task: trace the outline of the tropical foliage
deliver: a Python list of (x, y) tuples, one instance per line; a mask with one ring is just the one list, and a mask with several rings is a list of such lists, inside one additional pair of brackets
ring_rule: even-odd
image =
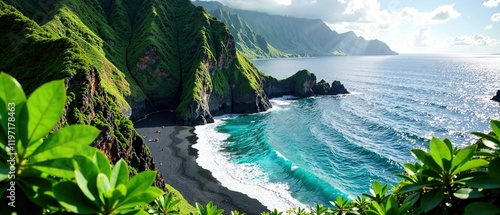
[[(131, 178), (129, 168), (124, 160), (119, 161), (113, 166), (104, 154), (89, 145), (98, 135), (100, 131), (89, 125), (72, 125), (64, 127), (60, 126), (60, 118), (64, 111), (66, 100), (65, 86), (63, 81), (53, 81), (36, 88), (28, 98), (18, 82), (11, 76), (1, 72), (0, 77), (0, 194), (4, 201), (0, 208), (3, 214), (134, 214), (178, 214), (221, 215), (224, 211), (211, 202), (205, 205), (196, 203), (196, 209), (189, 212), (178, 210), (179, 200), (173, 198), (172, 192), (165, 196), (163, 191), (151, 185), (157, 173), (153, 171), (140, 172)], [(500, 121), (492, 120), (491, 125), (492, 133), (488, 134), (473, 132), (473, 134), (481, 138), (478, 143), (464, 148), (457, 148), (447, 139), (434, 138), (430, 141), (429, 150), (415, 149), (410, 151), (418, 162), (404, 164), (405, 172), (396, 175), (402, 178), (399, 184), (392, 189), (375, 181), (369, 191), (353, 200), (347, 200), (340, 196), (331, 202), (331, 208), (321, 205), (311, 208), (291, 208), (285, 214), (308, 215), (347, 214), (475, 214), (479, 211), (483, 214), (500, 214), (500, 138), (495, 134), (500, 134)], [(278, 215), (284, 213), (276, 210), (261, 213), (265, 215)], [(243, 214), (233, 210), (231, 214)]]

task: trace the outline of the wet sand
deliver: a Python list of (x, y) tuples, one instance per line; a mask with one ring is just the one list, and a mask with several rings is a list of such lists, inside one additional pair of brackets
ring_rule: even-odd
[[(143, 136), (150, 149), (156, 165), (167, 183), (171, 185), (179, 191), (191, 205), (195, 205), (196, 202), (206, 205), (210, 200), (220, 208), (224, 209), (224, 214), (230, 214), (231, 211), (236, 210), (249, 214), (259, 214), (263, 211), (268, 211), (266, 207), (256, 200), (238, 192), (232, 191), (224, 187), (212, 176), (211, 172), (202, 168), (196, 163), (197, 149), (192, 148), (192, 145), (196, 143), (197, 138), (194, 132), (194, 127), (175, 125), (172, 120), (172, 113), (167, 111), (150, 114), (143, 120), (134, 122), (134, 126), (139, 133)], [(154, 141), (158, 137), (158, 142)]]

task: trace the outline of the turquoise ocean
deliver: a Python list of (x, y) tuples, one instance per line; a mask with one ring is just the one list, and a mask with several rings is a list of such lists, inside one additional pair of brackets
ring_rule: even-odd
[(476, 140), (469, 132), (476, 131), (489, 132), (489, 119), (500, 119), (500, 104), (489, 100), (500, 88), (500, 55), (401, 55), (397, 56), (365, 56), (254, 60), (255, 66), (265, 73), (280, 79), (289, 77), (299, 70), (306, 69), (316, 74), (318, 80), (325, 79), (328, 83), (339, 79), (351, 94), (339, 96), (323, 96), (301, 99), (287, 97), (272, 99), (273, 108), (267, 112), (247, 115), (231, 115), (218, 117), (215, 123), (194, 127), (199, 141), (193, 146), (199, 150), (197, 161), (200, 166), (208, 170), (227, 188), (244, 193), (260, 201), (269, 208), (283, 210), (293, 206), (309, 207), (319, 203), (327, 205), (339, 195), (350, 199), (367, 192), (374, 180), (393, 185), (400, 181), (394, 174), (402, 172), (402, 163), (415, 161), (408, 151), (413, 148), (426, 148), (431, 137), (448, 138), (457, 146), (469, 145)]

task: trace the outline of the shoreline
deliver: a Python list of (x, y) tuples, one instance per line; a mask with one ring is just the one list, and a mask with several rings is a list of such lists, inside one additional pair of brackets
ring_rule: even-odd
[[(249, 214), (258, 214), (269, 210), (258, 201), (242, 193), (230, 190), (223, 186), (213, 177), (211, 172), (200, 167), (196, 162), (197, 154), (198, 150), (191, 146), (196, 143), (197, 138), (194, 132), (194, 127), (188, 126), (179, 126), (174, 124), (171, 118), (173, 114), (168, 111), (161, 111), (147, 115), (144, 119), (134, 122), (134, 126), (138, 133), (143, 136), (150, 150), (157, 168), (163, 176), (167, 184), (169, 184), (179, 191), (189, 203), (195, 206), (195, 201), (205, 206), (210, 200), (219, 208), (224, 209), (225, 214), (230, 214), (231, 211), (236, 210)], [(155, 132), (160, 130), (160, 134)], [(153, 141), (158, 138), (158, 142)]]

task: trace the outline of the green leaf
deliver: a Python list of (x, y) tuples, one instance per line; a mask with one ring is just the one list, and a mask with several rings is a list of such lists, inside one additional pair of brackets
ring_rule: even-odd
[(444, 190), (440, 189), (434, 189), (426, 193), (422, 196), (421, 203), (421, 208), (426, 212), (430, 211), (431, 210), (441, 203), (444, 197)]
[(472, 134), (481, 138), (484, 145), (492, 149), (496, 150), (500, 150), (500, 139), (499, 141), (496, 137), (478, 132), (471, 132)]
[(479, 175), (481, 176), (477, 176), (469, 178), (467, 178), (460, 181), (464, 183), (464, 184), (473, 188), (493, 189), (500, 188), (500, 180), (496, 178), (492, 177), (488, 175)]
[(405, 199), (403, 203), (408, 203), (415, 204), (418, 200), (420, 196), (420, 193), (418, 192), (411, 194), (407, 197)]
[(73, 160), (72, 158), (56, 158), (54, 159), (37, 162), (31, 163), (30, 162), (29, 167), (36, 169), (47, 174), (63, 178), (74, 178), (75, 176), (73, 162), (72, 164)]
[(99, 134), (101, 132), (93, 126), (85, 125), (70, 125), (59, 130), (50, 136), (44, 141), (42, 145), (35, 150), (31, 156), (36, 156), (36, 155), (49, 150), (57, 150), (57, 148), (62, 146), (69, 147), (87, 146), (91, 144)]
[(488, 171), (491, 176), (500, 179), (500, 158), (496, 158), (492, 160), (491, 160), (488, 167)]
[(465, 208), (465, 212), (464, 215), (496, 215), (500, 213), (500, 208), (497, 207), (489, 203), (483, 202), (475, 202), (470, 204)]
[[(110, 162), (106, 156), (100, 151), (96, 151), (96, 152), (93, 157), (93, 161), (97, 166), (99, 168), (100, 172), (105, 174), (109, 179), (110, 177), (110, 181), (112, 181), (111, 174), (111, 167)], [(111, 185), (112, 187), (116, 187), (113, 182)]]
[(473, 160), (470, 160), (466, 162), (466, 163), (459, 167), (454, 171), (452, 172), (455, 174), (460, 173), (464, 171), (471, 170), (480, 167), (484, 167), (488, 165), (488, 161), (481, 159), (477, 159)]
[(437, 172), (442, 172), (443, 170), (443, 168), (434, 161), (430, 154), (420, 149), (412, 149), (411, 152), (414, 157), (418, 159), (424, 164), (430, 168)]
[(29, 114), (29, 118), (27, 126), (20, 125), (27, 128), (27, 135), (22, 135), (23, 145), (26, 148), (28, 144), (37, 141), (49, 133), (60, 119), (64, 109), (66, 98), (66, 94), (64, 82), (62, 79), (57, 81), (52, 81), (42, 85), (33, 92), (28, 99), (26, 105)]
[(126, 185), (127, 187), (127, 191), (128, 195), (134, 195), (135, 192), (140, 192), (145, 190), (149, 188), (152, 184), (156, 176), (156, 171), (150, 171), (144, 171), (139, 173), (133, 177), (128, 181)]
[(459, 150), (455, 156), (454, 157), (452, 163), (452, 171), (451, 169), (452, 175), (455, 174), (455, 170), (465, 163), (471, 159), (475, 152), (477, 148), (476, 144), (471, 146), (467, 147)]
[(135, 209), (124, 213), (120, 213), (120, 215), (150, 215), (150, 214), (146, 212), (141, 209)]
[(53, 195), (52, 191), (54, 180), (48, 179), (49, 178), (35, 177), (22, 175), (20, 180), (17, 180), (17, 184), (23, 192), (32, 202), (43, 208), (51, 207), (49, 206), (55, 207), (59, 206), (59, 205)]
[(493, 131), (497, 136), (500, 136), (500, 121), (494, 120), (490, 120), (490, 124)]
[(78, 185), (68, 181), (64, 181), (59, 183), (54, 186), (54, 194), (59, 203), (69, 210), (76, 213), (83, 214), (96, 214), (100, 212), (98, 208), (87, 198), (85, 194), (83, 194)]
[(93, 202), (97, 206), (100, 205), (96, 202), (98, 195), (97, 178), (99, 171), (96, 165), (88, 157), (82, 156), (74, 156), (75, 161), (73, 161), (74, 166), (75, 170), (75, 178), (78, 185), (87, 198)]
[(164, 193), (163, 191), (158, 188), (154, 187), (149, 187), (148, 189), (133, 193), (132, 195), (128, 194), (126, 199), (118, 204), (119, 211), (120, 210), (121, 210), (137, 206), (148, 204), (152, 202), (157, 198), (163, 195)]
[(453, 193), (454, 196), (460, 199), (467, 199), (480, 198), (484, 197), (484, 194), (483, 194), (476, 189), (464, 188), (462, 188)]
[(433, 186), (438, 185), (441, 183), (437, 181), (427, 181), (429, 182), (425, 182), (417, 184), (410, 184), (402, 186), (399, 190), (400, 193), (405, 193), (419, 190), (423, 188), (424, 187), (429, 187)]
[[(2, 72), (0, 75), (0, 119), (2, 123), (0, 123), (0, 138), (6, 140), (7, 136), (7, 125), (2, 122), (7, 122), (7, 118), (2, 120), (2, 117), (6, 117), (8, 112), (8, 108), (14, 107), (16, 116), (19, 116), (23, 107), (24, 107), (26, 101), (26, 97), (22, 88), (18, 81), (14, 78), (8, 74)], [(9, 103), (14, 104), (16, 105), (9, 105)], [(1, 142), (5, 141), (0, 141)]]
[(443, 170), (448, 171), (449, 167), (448, 168), (444, 165), (444, 161), (443, 160), (451, 161), (451, 154), (450, 150), (446, 144), (441, 140), (435, 137), (434, 136), (430, 142), (430, 154), (431, 156), (434, 160)]
[(113, 207), (117, 206), (120, 201), (120, 200), (124, 200), (127, 194), (126, 186), (123, 184), (119, 184), (113, 191), (110, 198), (108, 199), (110, 204), (112, 208)]
[(102, 202), (105, 203), (107, 197), (111, 197), (111, 195), (107, 195), (111, 188), (111, 186), (109, 182), (109, 180), (105, 174), (101, 173), (99, 173), (97, 177), (97, 188), (99, 192), (99, 196)]
[(115, 187), (121, 184), (122, 184), (126, 185), (128, 181), (129, 175), (128, 167), (127, 166), (126, 162), (122, 159), (120, 159), (114, 166), (112, 171), (110, 180), (111, 186)]
[(4, 161), (0, 162), (0, 182), (1, 182), (7, 179), (9, 175), (10, 167), (10, 166), (5, 163), (2, 162)]

